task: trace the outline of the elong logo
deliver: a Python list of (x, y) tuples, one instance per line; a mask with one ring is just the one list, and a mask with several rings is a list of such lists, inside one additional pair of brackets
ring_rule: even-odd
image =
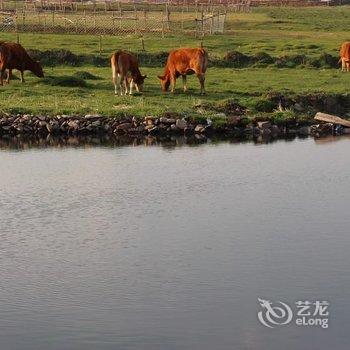
[(258, 319), (260, 323), (266, 327), (271, 328), (278, 326), (288, 325), (292, 321), (294, 314), (296, 315), (295, 322), (296, 326), (319, 326), (324, 329), (329, 327), (329, 301), (318, 301), (312, 302), (307, 300), (305, 301), (297, 301), (295, 304), (298, 310), (293, 313), (292, 308), (286, 303), (280, 301), (273, 303), (268, 300), (258, 298), (258, 301), (262, 309), (258, 313)]
[(273, 328), (277, 325), (285, 325), (291, 322), (293, 315), (291, 308), (286, 304), (280, 301), (276, 303), (280, 306), (273, 306), (270, 301), (258, 298), (258, 300), (263, 310), (258, 312), (258, 318), (261, 323), (265, 326), (269, 328)]

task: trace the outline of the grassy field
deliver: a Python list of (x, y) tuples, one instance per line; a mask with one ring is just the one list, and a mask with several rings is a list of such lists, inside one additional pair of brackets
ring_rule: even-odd
[[(106, 115), (131, 114), (140, 116), (149, 115), (157, 115), (167, 111), (191, 114), (209, 114), (214, 112), (209, 106), (223, 104), (228, 100), (234, 100), (247, 107), (254, 115), (257, 103), (273, 91), (286, 95), (323, 93), (328, 94), (347, 94), (350, 86), (350, 74), (342, 73), (339, 69), (303, 67), (293, 68), (277, 68), (272, 65), (257, 66), (239, 69), (211, 67), (207, 72), (207, 95), (203, 97), (198, 94), (198, 83), (195, 77), (189, 77), (190, 90), (187, 94), (181, 93), (181, 81), (178, 82), (178, 93), (162, 96), (156, 76), (162, 72), (162, 67), (151, 67), (146, 65), (140, 69), (148, 75), (143, 96), (122, 97), (114, 96), (110, 70), (107, 66), (103, 67), (83, 65), (78, 67), (66, 66), (45, 67), (46, 77), (72, 77), (78, 72), (87, 71), (99, 79), (93, 80), (78, 81), (78, 86), (55, 86), (51, 79), (41, 80), (27, 73), (27, 82), (23, 85), (16, 79), (8, 86), (0, 87), (0, 111), (55, 114), (62, 113), (98, 113)], [(315, 58), (325, 53), (337, 56), (340, 44), (346, 40), (350, 40), (350, 6), (338, 7), (306, 8), (257, 8), (251, 13), (238, 13), (230, 14), (225, 34), (206, 37), (203, 42), (211, 57), (222, 58), (230, 51), (238, 51), (248, 55), (252, 55), (263, 52), (275, 57), (289, 55), (304, 55)], [(20, 34), (20, 41), (26, 48), (43, 50), (60, 49), (69, 50), (78, 55), (99, 55), (99, 38), (94, 36), (39, 34)], [(201, 42), (192, 36), (180, 35), (170, 35), (164, 38), (153, 35), (144, 36), (146, 51), (152, 53), (164, 52), (176, 47), (187, 46), (198, 46)], [(141, 41), (139, 37), (133, 36), (116, 37), (106, 36), (102, 38), (102, 57), (107, 64), (110, 53), (117, 49), (125, 49), (138, 53), (141, 49)], [(2, 33), (1, 40), (16, 40), (13, 33)]]

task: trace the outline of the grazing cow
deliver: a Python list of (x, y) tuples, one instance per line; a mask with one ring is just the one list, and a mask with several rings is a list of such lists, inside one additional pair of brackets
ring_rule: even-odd
[(208, 54), (203, 48), (181, 48), (170, 52), (167, 61), (164, 72), (164, 75), (158, 77), (160, 80), (163, 93), (165, 93), (171, 84), (171, 92), (174, 92), (175, 88), (176, 80), (179, 76), (182, 76), (184, 93), (187, 91), (187, 75), (196, 74), (199, 80), (201, 88), (200, 93), (205, 95), (205, 74), (208, 63)]
[(43, 71), (40, 62), (34, 60), (29, 56), (24, 48), (20, 44), (9, 42), (0, 42), (0, 85), (3, 85), (3, 80), (6, 69), (7, 71), (8, 69), (6, 82), (9, 83), (10, 79), (12, 75), (12, 70), (15, 69), (19, 70), (21, 75), (21, 82), (24, 83), (24, 79), (23, 74), (25, 70), (28, 70), (35, 74), (38, 77), (44, 77)]
[[(147, 77), (147, 75), (142, 75), (140, 71), (137, 57), (129, 53), (122, 51), (116, 51), (111, 57), (111, 62), (113, 81), (115, 89), (115, 94), (118, 95), (118, 84), (120, 89), (120, 95), (123, 95), (123, 86), (124, 88), (124, 95), (128, 94), (132, 95), (133, 84), (135, 85), (137, 92), (143, 92), (143, 87), (144, 81)], [(130, 78), (128, 75), (130, 72)]]
[(342, 65), (342, 71), (346, 71), (349, 72), (350, 70), (350, 42), (344, 42), (341, 47), (340, 52), (340, 56), (339, 63), (343, 64)]

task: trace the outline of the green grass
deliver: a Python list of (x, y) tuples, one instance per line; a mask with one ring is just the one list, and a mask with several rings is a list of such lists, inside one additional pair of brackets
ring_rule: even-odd
[[(286, 95), (319, 93), (317, 92), (343, 94), (348, 93), (350, 85), (350, 74), (342, 73), (336, 69), (296, 68), (275, 68), (271, 66), (236, 69), (226, 68), (209, 68), (207, 75), (207, 95), (203, 97), (198, 94), (198, 83), (195, 77), (188, 78), (190, 90), (187, 94), (181, 93), (181, 80), (179, 80), (177, 93), (173, 95), (162, 95), (157, 77), (164, 69), (160, 66), (156, 68), (142, 67), (141, 71), (149, 76), (145, 84), (145, 92), (143, 96), (114, 97), (110, 69), (106, 67), (96, 67), (89, 65), (77, 67), (44, 67), (46, 75), (54, 78), (41, 80), (26, 73), (27, 81), (23, 86), (17, 79), (8, 86), (0, 87), (0, 111), (56, 114), (61, 113), (98, 113), (106, 115), (131, 114), (140, 116), (162, 114), (165, 110), (195, 115), (213, 113), (212, 109), (195, 107), (201, 105), (219, 104), (226, 100), (233, 99), (246, 106), (253, 112), (257, 102), (272, 90)], [(227, 32), (221, 35), (213, 35), (204, 38), (203, 42), (212, 57), (223, 58), (228, 51), (239, 51), (247, 55), (252, 55), (264, 52), (274, 57), (300, 55), (317, 58), (326, 53), (337, 56), (340, 44), (345, 40), (350, 40), (350, 6), (336, 7), (308, 8), (257, 8), (251, 13), (233, 13), (228, 15)], [(87, 55), (100, 56), (99, 38), (95, 36), (85, 35), (20, 34), (20, 40), (23, 46), (29, 49), (49, 50), (54, 49), (67, 49), (78, 55)], [(147, 53), (157, 53), (183, 46), (200, 46), (200, 39), (179, 33), (163, 37), (152, 34), (145, 35), (144, 39)], [(109, 55), (118, 48), (141, 53), (141, 41), (139, 36), (131, 35), (122, 37), (102, 36), (102, 58), (107, 64)], [(2, 33), (0, 40), (15, 40), (14, 33)], [(80, 86), (74, 87), (69, 84), (72, 79)], [(100, 79), (89, 79), (87, 72)]]
[(276, 68), (248, 69), (211, 68), (207, 76), (207, 96), (200, 96), (198, 81), (194, 76), (188, 77), (189, 92), (183, 94), (181, 78), (178, 82), (176, 94), (162, 95), (156, 75), (162, 72), (162, 68), (141, 68), (142, 72), (151, 77), (145, 81), (145, 93), (141, 96), (114, 96), (114, 90), (111, 80), (110, 68), (84, 67), (84, 71), (102, 78), (98, 80), (86, 80), (87, 87), (70, 87), (70, 82), (77, 83), (74, 75), (77, 69), (70, 67), (54, 67), (46, 70), (46, 74), (50, 77), (63, 77), (52, 83), (51, 79), (39, 79), (28, 73), (25, 85), (18, 80), (11, 81), (11, 84), (0, 88), (0, 111), (5, 112), (48, 113), (48, 114), (67, 113), (81, 114), (88, 113), (100, 113), (106, 115), (132, 114), (139, 116), (160, 114), (166, 111), (183, 112), (191, 114), (205, 113), (212, 114), (211, 110), (205, 110), (194, 107), (201, 105), (219, 104), (228, 99), (234, 99), (247, 106), (252, 108), (257, 100), (272, 91), (280, 92), (287, 95), (323, 92), (331, 94), (347, 92), (349, 85), (350, 76), (339, 71), (330, 69), (321, 70), (313, 69), (280, 69)]

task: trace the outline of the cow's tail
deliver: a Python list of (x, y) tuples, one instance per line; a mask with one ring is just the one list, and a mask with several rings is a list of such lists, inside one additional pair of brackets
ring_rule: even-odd
[(119, 54), (118, 53), (114, 53), (111, 57), (111, 61), (112, 75), (112, 80), (114, 84), (115, 86), (117, 82), (118, 61)]
[(201, 51), (202, 59), (202, 67), (201, 67), (203, 72), (205, 72), (208, 66), (208, 54), (206, 50), (202, 48), (199, 50)]
[(7, 59), (7, 55), (6, 48), (4, 46), (0, 45), (0, 70), (4, 69), (6, 64)]

